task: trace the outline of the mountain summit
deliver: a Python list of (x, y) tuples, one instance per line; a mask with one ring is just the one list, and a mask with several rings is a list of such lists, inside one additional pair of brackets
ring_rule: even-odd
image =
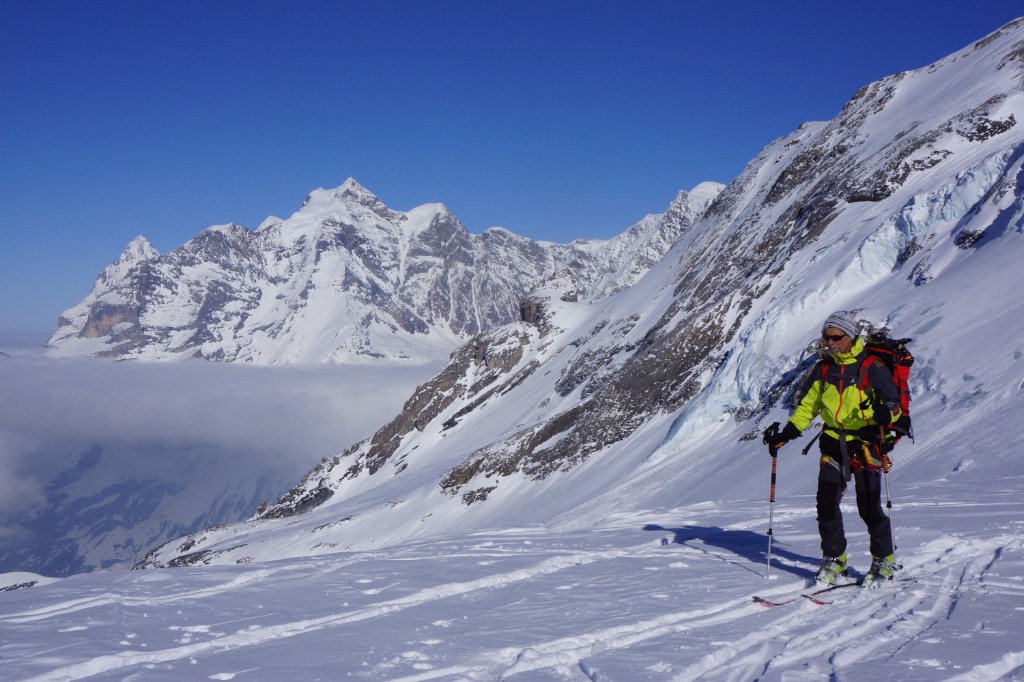
[(427, 204), (405, 212), (391, 209), (351, 177), (338, 188), (314, 190), (290, 219), (267, 218), (256, 231), (235, 225), (212, 226), (179, 248), (161, 256), (140, 237), (100, 275), (88, 297), (62, 315), (48, 345), (59, 354), (91, 354), (128, 359), (161, 360), (183, 357), (260, 363), (293, 362), (359, 362), (376, 359), (421, 360), (443, 358), (472, 335), (518, 319), (519, 299), (542, 279), (561, 271), (572, 271), (582, 297), (593, 301), (636, 282), (707, 207), (722, 185), (703, 183), (693, 199), (681, 192), (665, 214), (650, 216), (611, 241), (577, 241), (567, 245), (534, 241), (497, 228), (473, 236), (443, 204)]

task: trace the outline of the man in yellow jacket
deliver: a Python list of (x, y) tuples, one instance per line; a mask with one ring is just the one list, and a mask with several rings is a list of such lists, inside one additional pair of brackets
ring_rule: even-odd
[(864, 586), (872, 587), (891, 577), (896, 567), (890, 522), (881, 505), (881, 475), (884, 459), (878, 444), (901, 414), (898, 389), (889, 371), (881, 362), (868, 362), (855, 315), (847, 311), (837, 311), (825, 321), (821, 335), (830, 355), (816, 370), (817, 374), (783, 429), (767, 429), (765, 437), (773, 455), (778, 448), (799, 436), (819, 414), (824, 424), (820, 440), (821, 461), (817, 493), (817, 515), (823, 560), (816, 576), (817, 581), (830, 585), (841, 575), (847, 575), (847, 549), (840, 504), (850, 478), (854, 478), (858, 512), (868, 528), (873, 563), (864, 578)]

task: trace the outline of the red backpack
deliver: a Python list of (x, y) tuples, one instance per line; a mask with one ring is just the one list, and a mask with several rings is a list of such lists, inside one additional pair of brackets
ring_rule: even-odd
[[(863, 393), (868, 387), (868, 369), (873, 362), (881, 362), (891, 374), (898, 391), (902, 414), (909, 417), (910, 394), (909, 389), (909, 373), (915, 359), (907, 348), (907, 344), (913, 341), (909, 338), (892, 339), (879, 331), (865, 336), (864, 347), (867, 355), (860, 368), (858, 383), (860, 389)], [(821, 365), (820, 375), (823, 382), (827, 380), (829, 360), (825, 360)], [(898, 442), (903, 434), (898, 434), (890, 444), (889, 449)], [(803, 449), (806, 455), (817, 436)], [(912, 430), (907, 435), (913, 440)]]
[(914, 357), (906, 347), (908, 343), (913, 342), (911, 338), (891, 339), (882, 333), (873, 333), (866, 338), (864, 345), (868, 355), (861, 367), (860, 387), (863, 391), (867, 384), (867, 369), (873, 361), (881, 361), (891, 374), (899, 392), (900, 406), (903, 414), (909, 416), (909, 377), (910, 369), (914, 362)]

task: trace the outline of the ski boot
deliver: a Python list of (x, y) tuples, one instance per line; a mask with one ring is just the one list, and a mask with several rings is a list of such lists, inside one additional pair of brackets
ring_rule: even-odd
[(847, 556), (845, 552), (837, 557), (825, 557), (815, 577), (817, 583), (825, 585), (833, 585), (840, 576), (844, 577), (848, 576), (847, 567)]
[(886, 581), (891, 580), (897, 567), (894, 560), (894, 555), (890, 553), (887, 557), (881, 558), (874, 557), (870, 568), (863, 580), (862, 586), (866, 588), (873, 589), (878, 587)]

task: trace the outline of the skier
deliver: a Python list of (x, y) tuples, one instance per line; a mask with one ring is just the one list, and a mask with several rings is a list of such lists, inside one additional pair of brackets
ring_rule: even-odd
[(839, 311), (832, 314), (823, 325), (822, 338), (829, 354), (783, 429), (769, 428), (764, 435), (772, 453), (801, 434), (820, 413), (824, 424), (820, 440), (821, 459), (817, 490), (817, 515), (823, 560), (815, 579), (821, 584), (833, 584), (840, 575), (847, 575), (847, 549), (840, 504), (850, 478), (854, 478), (858, 511), (869, 532), (872, 564), (862, 584), (875, 588), (881, 581), (890, 579), (895, 571), (894, 548), (889, 518), (884, 513), (881, 502), (881, 477), (883, 455), (878, 443), (882, 432), (887, 433), (901, 416), (899, 393), (891, 375), (880, 362), (872, 362), (862, 371), (866, 354), (854, 313)]

